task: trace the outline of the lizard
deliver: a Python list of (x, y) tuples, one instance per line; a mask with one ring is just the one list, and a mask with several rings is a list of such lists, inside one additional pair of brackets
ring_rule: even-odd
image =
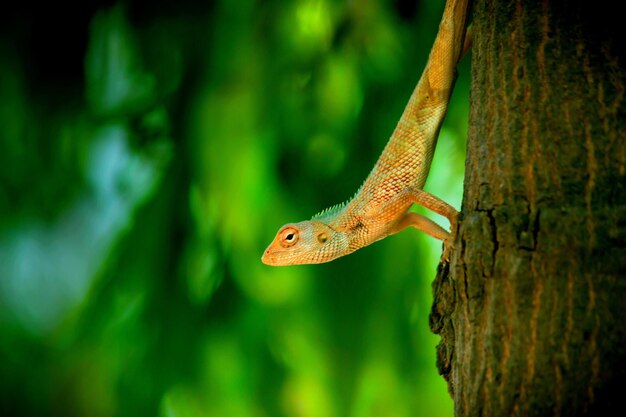
[[(262, 255), (262, 263), (275, 266), (324, 263), (348, 254), (406, 228), (412, 226), (444, 242), (443, 262), (447, 262), (452, 248), (458, 213), (456, 209), (439, 198), (423, 190), (429, 171), (437, 140), (456, 78), (456, 65), (471, 43), (471, 33), (466, 28), (468, 9), (468, 0), (447, 0), (439, 29), (424, 70), (394, 131), (374, 167), (352, 199), (323, 211), (309, 220), (283, 225)], [(450, 223), (450, 232), (425, 216), (407, 210), (415, 203), (447, 218)]]

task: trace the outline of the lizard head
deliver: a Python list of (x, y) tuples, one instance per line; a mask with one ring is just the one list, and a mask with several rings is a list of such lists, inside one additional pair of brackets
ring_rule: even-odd
[(262, 262), (268, 265), (277, 266), (300, 264), (314, 264), (327, 262), (347, 253), (348, 249), (348, 239), (345, 233), (335, 230), (323, 222), (315, 220), (310, 220), (297, 223), (287, 224), (280, 229), (272, 242), (265, 251), (262, 257)]

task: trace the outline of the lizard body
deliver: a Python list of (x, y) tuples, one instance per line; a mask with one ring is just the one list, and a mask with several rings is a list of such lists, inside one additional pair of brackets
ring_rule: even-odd
[(439, 30), (424, 71), (391, 137), (370, 174), (352, 199), (347, 202), (328, 209), (306, 221), (284, 225), (263, 254), (262, 261), (270, 265), (310, 264), (327, 262), (350, 253), (410, 226), (415, 227), (444, 242), (444, 261), (452, 244), (452, 236), (435, 222), (408, 209), (416, 203), (446, 217), (454, 230), (458, 213), (453, 207), (436, 197), (422, 190), (427, 178), (440, 128), (444, 118), (456, 77), (456, 65), (470, 42), (464, 45), (468, 0), (447, 0)]

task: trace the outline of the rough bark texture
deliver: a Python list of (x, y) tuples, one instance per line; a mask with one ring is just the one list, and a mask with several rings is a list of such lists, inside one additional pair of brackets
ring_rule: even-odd
[(449, 270), (440, 270), (433, 287), (435, 297), (431, 318), (431, 329), (442, 336), (438, 351), (438, 366), (455, 400), (455, 416), (589, 416), (622, 409), (626, 371), (626, 114), (625, 92), (626, 80), (625, 27), (617, 2), (512, 1), (476, 0), (473, 12), (475, 42), (473, 46), (470, 126), (462, 218)]

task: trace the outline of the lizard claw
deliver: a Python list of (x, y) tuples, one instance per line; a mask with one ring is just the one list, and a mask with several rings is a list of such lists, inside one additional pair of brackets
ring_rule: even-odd
[(458, 212), (450, 222), (450, 232), (449, 236), (445, 239), (443, 241), (444, 248), (441, 259), (442, 263), (449, 263), (450, 254), (454, 248), (454, 241), (456, 237), (458, 225)]
[(445, 263), (449, 263), (450, 254), (453, 249), (454, 249), (454, 245), (453, 236), (450, 236), (450, 237), (444, 240), (444, 249), (441, 258), (441, 262), (445, 264)]

